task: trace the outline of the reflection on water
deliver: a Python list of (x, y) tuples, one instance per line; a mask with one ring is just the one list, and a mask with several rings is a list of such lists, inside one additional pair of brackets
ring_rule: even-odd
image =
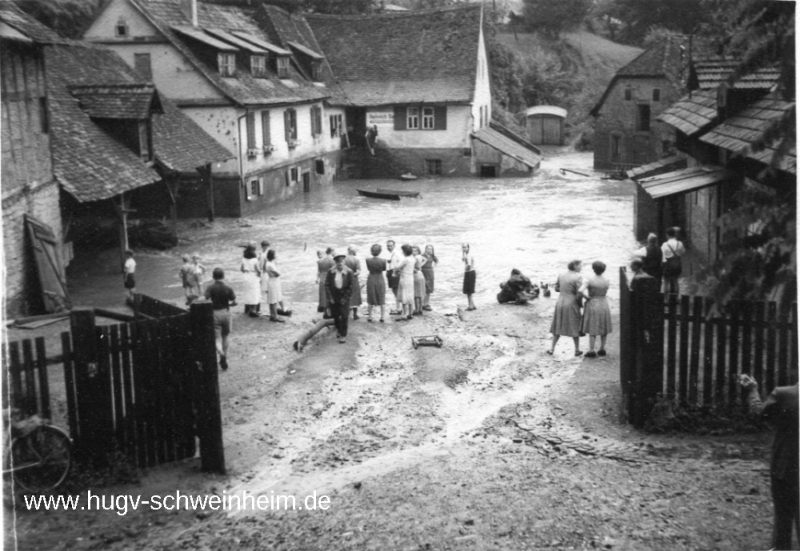
[[(432, 302), (434, 307), (465, 302), (460, 294), (462, 277), (461, 242), (470, 242), (478, 274), (476, 301), (493, 301), (499, 284), (516, 266), (534, 281), (553, 281), (572, 258), (584, 260), (584, 275), (591, 274), (589, 263), (600, 258), (610, 266), (606, 275), (612, 282), (611, 297), (617, 296), (617, 267), (626, 263), (636, 245), (632, 233), (633, 188), (629, 182), (603, 181), (591, 170), (592, 154), (571, 152), (546, 158), (533, 178), (488, 179), (464, 178), (413, 181), (346, 181), (318, 189), (271, 208), (259, 216), (248, 219), (249, 227), (243, 227), (238, 220), (222, 219), (211, 229), (203, 229), (183, 234), (194, 241), (164, 253), (138, 253), (137, 283), (140, 291), (162, 299), (181, 301), (183, 295), (178, 276), (182, 254), (198, 252), (209, 270), (218, 266), (226, 269), (226, 280), (238, 292), (242, 275), (238, 270), (243, 242), (269, 240), (277, 252), (285, 298), (290, 302), (316, 302), (316, 250), (331, 246), (343, 250), (352, 243), (363, 257), (374, 242), (385, 246), (386, 238), (394, 239), (400, 244), (433, 245), (441, 263), (436, 268), (436, 288)], [(77, 305), (96, 305), (120, 302), (123, 292), (117, 251), (109, 251), (91, 258), (75, 259), (69, 271), (70, 290)], [(423, 198), (386, 201), (358, 197), (356, 189), (394, 188), (420, 191)], [(569, 173), (559, 174), (561, 166), (593, 175), (589, 178)]]

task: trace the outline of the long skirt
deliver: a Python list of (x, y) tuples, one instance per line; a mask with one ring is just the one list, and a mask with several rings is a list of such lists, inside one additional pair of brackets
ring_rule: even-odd
[(414, 277), (414, 294), (415, 298), (424, 298), (426, 291), (426, 283), (425, 278), (421, 271), (419, 272), (415, 272)]
[(367, 304), (374, 306), (382, 306), (385, 304), (386, 284), (384, 277), (381, 273), (374, 274), (370, 273), (368, 277), (367, 282)]
[(282, 301), (282, 292), (281, 277), (270, 277), (268, 283), (268, 305), (277, 304)]
[(576, 337), (580, 336), (581, 328), (581, 317), (580, 308), (576, 295), (568, 294), (562, 291), (556, 304), (554, 316), (550, 332), (554, 335)]
[(464, 273), (464, 277), (462, 290), (463, 294), (471, 295), (470, 294), (475, 294), (476, 273), (475, 269)]
[(320, 275), (319, 287), (318, 292), (318, 312), (324, 312), (326, 308), (327, 302), (327, 297), (325, 285), (327, 272)]
[(412, 273), (407, 275), (401, 275), (399, 282), (397, 296), (397, 301), (403, 304), (414, 305), (414, 278)]
[(360, 281), (358, 276), (354, 276), (353, 281), (353, 285), (351, 297), (350, 302), (350, 307), (352, 308), (360, 306), (362, 303), (362, 297), (361, 290)]
[(432, 294), (434, 290), (434, 269), (427, 269), (423, 268), (422, 273), (425, 279), (426, 289), (426, 294)]
[(258, 305), (261, 301), (261, 282), (259, 277), (253, 272), (248, 272), (244, 274), (244, 285), (241, 300), (244, 305)]
[(610, 310), (606, 297), (594, 297), (586, 302), (584, 309), (582, 329), (585, 334), (592, 335), (606, 335), (612, 332), (612, 322)]

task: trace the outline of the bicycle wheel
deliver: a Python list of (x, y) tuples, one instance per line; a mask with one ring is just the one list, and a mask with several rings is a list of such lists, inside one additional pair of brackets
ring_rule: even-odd
[(13, 476), (15, 482), (26, 491), (34, 493), (54, 490), (64, 481), (68, 474), (72, 463), (72, 445), (68, 436), (60, 429), (46, 425), (41, 425), (25, 436), (17, 438), (12, 442), (11, 449)]

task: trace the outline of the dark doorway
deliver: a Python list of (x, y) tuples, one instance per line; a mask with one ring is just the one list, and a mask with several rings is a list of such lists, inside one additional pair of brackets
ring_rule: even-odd
[(347, 134), (350, 147), (366, 147), (366, 108), (346, 108), (345, 114), (346, 122), (345, 120)]
[(303, 186), (303, 191), (306, 193), (310, 192), (310, 172), (306, 171), (307, 172), (303, 172), (302, 176)]
[(480, 176), (483, 178), (493, 178), (497, 176), (497, 167), (494, 165), (480, 165)]

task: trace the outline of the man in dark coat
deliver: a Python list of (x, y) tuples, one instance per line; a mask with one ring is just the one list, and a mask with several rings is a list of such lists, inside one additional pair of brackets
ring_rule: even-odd
[(772, 422), (776, 430), (772, 448), (771, 471), (771, 491), (774, 505), (773, 548), (777, 550), (791, 549), (793, 526), (800, 539), (800, 489), (798, 483), (798, 449), (799, 445), (798, 432), (798, 385), (777, 387), (772, 391), (765, 402), (761, 401), (757, 382), (747, 375), (741, 375), (741, 384), (748, 392), (748, 401), (750, 412)]
[(345, 343), (348, 329), (348, 315), (350, 308), (350, 302), (353, 288), (354, 274), (345, 264), (346, 255), (342, 254), (334, 253), (335, 266), (327, 273), (325, 287), (328, 307), (333, 318), (337, 329), (338, 337), (340, 343)]

